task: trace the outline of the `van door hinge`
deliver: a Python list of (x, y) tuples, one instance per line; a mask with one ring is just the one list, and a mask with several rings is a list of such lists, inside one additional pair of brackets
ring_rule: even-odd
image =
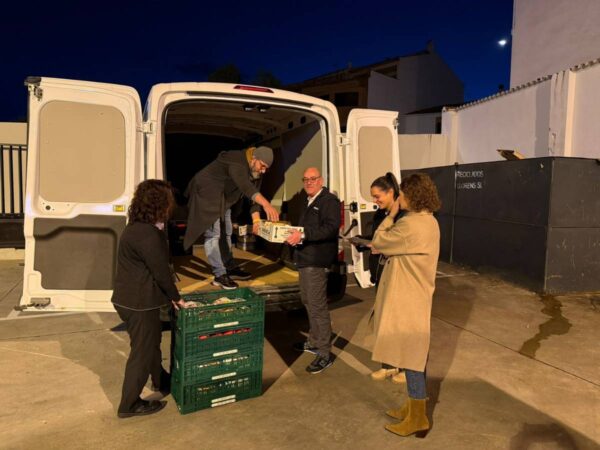
[(148, 122), (143, 122), (139, 128), (138, 126), (138, 131), (140, 131), (144, 133), (145, 134), (153, 134), (155, 131), (155, 122), (153, 121), (146, 121)]
[(344, 146), (348, 146), (350, 144), (350, 140), (348, 139), (346, 135), (339, 134), (338, 137), (338, 145)]
[(39, 101), (42, 99), (43, 95), (43, 89), (40, 87), (35, 85), (29, 84), (26, 86), (28, 87), (28, 91), (35, 96), (38, 100)]
[(394, 117), (393, 123), (394, 129), (397, 130), (398, 128), (399, 121), (397, 116), (395, 119)]

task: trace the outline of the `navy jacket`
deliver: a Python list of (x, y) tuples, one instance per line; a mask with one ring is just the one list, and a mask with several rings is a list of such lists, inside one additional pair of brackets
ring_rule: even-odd
[(341, 222), (340, 203), (337, 197), (324, 187), (322, 191), (309, 207), (306, 194), (305, 196), (304, 205), (297, 225), (304, 227), (305, 238), (302, 243), (294, 248), (294, 262), (298, 268), (307, 267), (320, 267), (329, 268), (337, 261), (339, 228)]

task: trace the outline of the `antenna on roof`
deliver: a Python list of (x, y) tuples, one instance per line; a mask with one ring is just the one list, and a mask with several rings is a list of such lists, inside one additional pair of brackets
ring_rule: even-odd
[(431, 40), (428, 40), (426, 45), (426, 49), (428, 53), (433, 53), (434, 51), (434, 41), (430, 39)]

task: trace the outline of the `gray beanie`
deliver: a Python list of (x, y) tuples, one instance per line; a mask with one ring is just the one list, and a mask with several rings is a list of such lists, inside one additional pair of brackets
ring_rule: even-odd
[(264, 146), (260, 146), (255, 149), (253, 155), (254, 158), (261, 161), (266, 164), (270, 167), (272, 165), (273, 159), (273, 151), (271, 148)]

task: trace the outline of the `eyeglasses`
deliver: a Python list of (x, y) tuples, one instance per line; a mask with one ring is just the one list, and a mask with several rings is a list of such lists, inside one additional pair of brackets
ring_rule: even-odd
[(313, 183), (317, 181), (317, 180), (321, 178), (321, 176), (316, 176), (318, 177), (303, 177), (302, 179), (303, 183)]

